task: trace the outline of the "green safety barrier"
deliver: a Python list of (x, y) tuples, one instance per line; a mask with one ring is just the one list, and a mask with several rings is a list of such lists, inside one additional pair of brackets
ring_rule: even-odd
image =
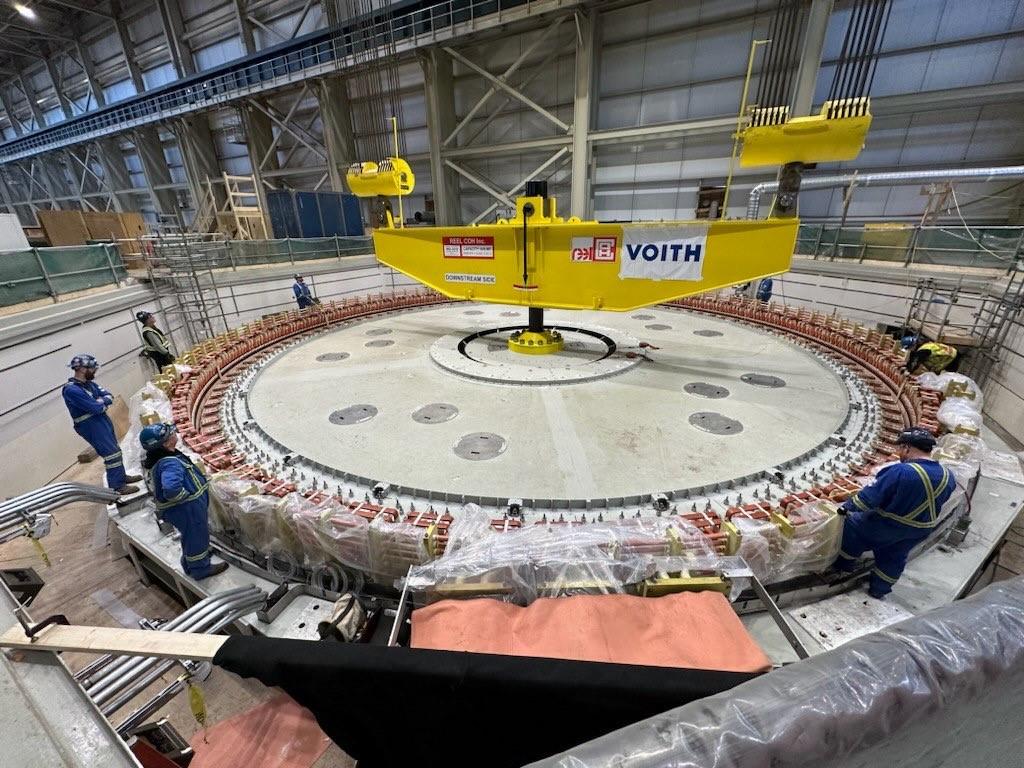
[(0, 253), (0, 306), (8, 306), (46, 298), (55, 299), (59, 296), (82, 290), (120, 283), (128, 276), (120, 251), (115, 246), (108, 244), (83, 246), (38, 248)]
[(949, 226), (918, 228), (913, 226), (843, 227), (827, 224), (802, 224), (799, 229), (795, 251), (799, 255), (829, 259), (883, 261), (929, 265), (1007, 268), (1019, 257), (1024, 227), (975, 227)]

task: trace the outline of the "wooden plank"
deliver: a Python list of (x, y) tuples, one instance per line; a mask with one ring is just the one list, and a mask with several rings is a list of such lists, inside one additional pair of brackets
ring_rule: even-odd
[(119, 655), (202, 660), (211, 660), (223, 643), (227, 640), (227, 636), (192, 633), (99, 627), (53, 625), (45, 629), (33, 640), (27, 637), (21, 625), (16, 625), (0, 637), (0, 648), (52, 651), (71, 651), (101, 654), (111, 653)]
[(90, 240), (122, 240), (125, 236), (124, 228), (119, 213), (115, 212), (92, 212), (82, 213), (88, 230)]
[(72, 211), (50, 210), (52, 211), (37, 211), (37, 218), (51, 246), (65, 246), (84, 245), (90, 236), (81, 212), (77, 211)]

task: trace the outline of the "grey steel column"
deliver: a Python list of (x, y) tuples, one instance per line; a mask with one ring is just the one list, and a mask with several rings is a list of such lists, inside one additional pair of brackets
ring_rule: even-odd
[(820, 66), (823, 47), (834, 0), (812, 0), (805, 32), (803, 48), (796, 78), (792, 116), (805, 116), (811, 113), (815, 87)]
[(458, 174), (446, 165), (442, 153), (442, 144), (455, 128), (456, 124), (451, 56), (441, 49), (432, 49), (420, 55), (420, 63), (423, 71), (429, 141), (430, 171), (434, 205), (435, 221), (438, 226), (462, 224), (462, 215)]
[(590, 13), (579, 11), (576, 16), (580, 38), (577, 42), (575, 65), (575, 87), (572, 150), (570, 214), (585, 219), (589, 216), (593, 206), (589, 174), (590, 164), (589, 145), (595, 65), (595, 42), (596, 12)]
[[(208, 119), (203, 115), (198, 115), (195, 119), (177, 120), (171, 125), (178, 143), (194, 209), (198, 210), (201, 202), (206, 194), (206, 179), (219, 180), (222, 173), (217, 159), (215, 146)], [(222, 184), (214, 184), (212, 187), (218, 209), (224, 204), (227, 195)]]
[(360, 160), (357, 152), (351, 116), (351, 106), (345, 80), (340, 77), (327, 77), (313, 83), (313, 90), (318, 102), (322, 123), (324, 144), (328, 157), (327, 162), (331, 187), (335, 192), (347, 192), (345, 177), (348, 166)]
[(159, 214), (172, 217), (178, 222), (179, 213), (177, 199), (172, 187), (173, 183), (158, 131), (155, 127), (143, 127), (135, 130), (133, 138), (154, 205)]
[(134, 195), (128, 191), (134, 186), (130, 177), (121, 144), (120, 139), (115, 137), (107, 137), (96, 141), (95, 145), (98, 157), (103, 168), (106, 184), (112, 193), (115, 209), (119, 211), (136, 211), (140, 207)]

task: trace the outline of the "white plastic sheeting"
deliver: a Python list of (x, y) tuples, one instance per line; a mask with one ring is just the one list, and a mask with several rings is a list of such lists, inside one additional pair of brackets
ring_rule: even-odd
[[(742, 567), (742, 560), (718, 555), (712, 542), (687, 520), (677, 517), (632, 519), (608, 523), (527, 525), (521, 528), (463, 543), (460, 548), (434, 561), (413, 568), (407, 581), (411, 591), (418, 593), (430, 593), (446, 585), (467, 584), (493, 585), (494, 592), (515, 603), (525, 605), (538, 598), (585, 593), (621, 593), (655, 574), (715, 570), (729, 566)], [(740, 578), (733, 585), (734, 592), (741, 591), (745, 585)]]
[(1021, 765), (1024, 743), (1020, 714), (1024, 707), (1024, 577), (993, 585), (977, 595), (850, 642), (830, 652), (782, 668), (725, 692), (684, 706), (627, 727), (543, 761), (531, 764), (531, 768), (788, 768), (872, 768), (889, 765), (905, 768), (932, 768), (939, 765), (975, 767)]
[(141, 389), (131, 396), (128, 405), (129, 416), (127, 432), (120, 442), (125, 470), (129, 474), (143, 475), (141, 463), (145, 453), (139, 441), (139, 436), (143, 427), (142, 417), (157, 415), (160, 422), (173, 422), (172, 407), (166, 394), (151, 382), (147, 382)]

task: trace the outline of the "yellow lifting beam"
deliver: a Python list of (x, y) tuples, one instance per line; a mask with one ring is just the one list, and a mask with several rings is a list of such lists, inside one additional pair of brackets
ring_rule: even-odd
[[(623, 224), (558, 218), (554, 198), (522, 197), (517, 199), (515, 219), (470, 227), (412, 227), (404, 229), (377, 229), (373, 236), (378, 260), (449, 297), (497, 303), (550, 308), (626, 311), (785, 272), (789, 267), (798, 229), (798, 220), (727, 220)], [(524, 208), (535, 213), (524, 216)], [(524, 242), (526, 259), (524, 279)]]

